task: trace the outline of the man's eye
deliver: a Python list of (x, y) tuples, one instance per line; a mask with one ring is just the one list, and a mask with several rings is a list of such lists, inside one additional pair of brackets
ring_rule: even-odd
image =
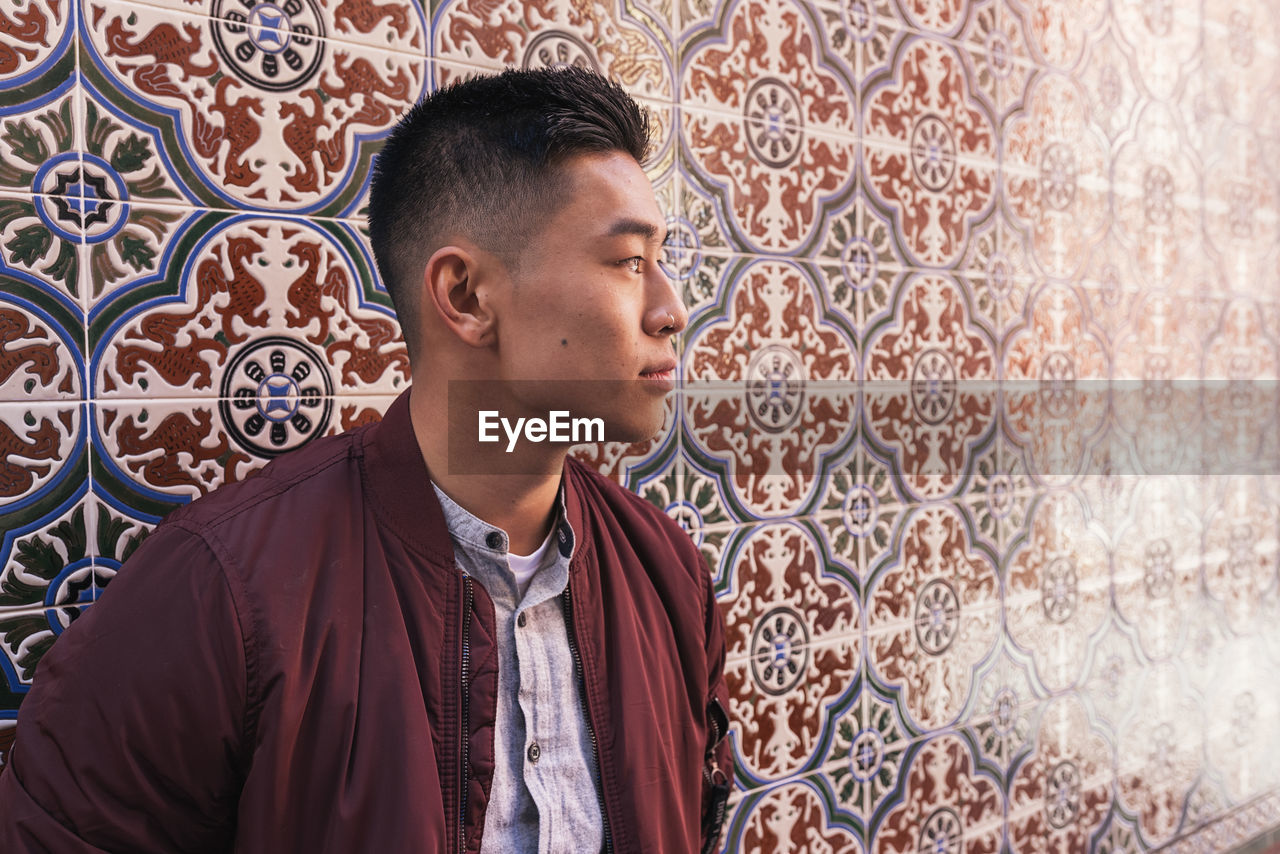
[(632, 273), (637, 274), (641, 272), (643, 262), (643, 258), (640, 256), (634, 256), (621, 262), (622, 265)]

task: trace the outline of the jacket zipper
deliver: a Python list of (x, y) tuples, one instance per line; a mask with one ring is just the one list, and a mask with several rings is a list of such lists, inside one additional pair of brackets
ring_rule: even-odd
[(472, 578), (464, 574), (464, 609), (462, 627), (461, 656), (461, 757), (459, 772), (459, 793), (458, 850), (460, 854), (465, 853), (465, 826), (469, 772), (469, 689), (470, 627), (473, 599)]
[(610, 854), (614, 851), (609, 822), (603, 794), (604, 772), (596, 736), (591, 720), (586, 694), (585, 673), (575, 637), (575, 631), (572, 616), (572, 604), (570, 586), (566, 585), (562, 598), (569, 645), (578, 680), (580, 702), (600, 780), (596, 793), (601, 813), (606, 854)]

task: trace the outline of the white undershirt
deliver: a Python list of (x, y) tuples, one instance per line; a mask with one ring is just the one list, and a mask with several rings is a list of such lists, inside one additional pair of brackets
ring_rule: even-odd
[(509, 567), (514, 577), (522, 600), (534, 575), (540, 567), (550, 547), (556, 528), (553, 524), (542, 544), (530, 555), (519, 555), (512, 551), (507, 553)]

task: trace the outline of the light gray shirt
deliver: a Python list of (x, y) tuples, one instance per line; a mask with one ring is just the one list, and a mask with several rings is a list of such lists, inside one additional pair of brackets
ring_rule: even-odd
[(452, 539), (458, 568), (483, 586), (494, 604), (499, 658), (494, 775), (485, 820), (481, 852), (507, 853), (599, 852), (603, 846), (603, 821), (597, 792), (599, 775), (587, 725), (560, 595), (567, 586), (575, 539), (565, 514), (561, 489), (551, 545), (522, 598), (507, 560), (509, 539), (504, 531), (481, 520), (451, 500), (433, 483)]

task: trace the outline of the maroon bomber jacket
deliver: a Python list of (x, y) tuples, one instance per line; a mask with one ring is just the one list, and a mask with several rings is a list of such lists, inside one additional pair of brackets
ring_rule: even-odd
[[(406, 391), (382, 422), (310, 445), (277, 460), (255, 476), (173, 512), (126, 564), (103, 597), (69, 628), (44, 658), (21, 710), (11, 762), (0, 776), (0, 852), (235, 852), (246, 854), (479, 851), (493, 770), (497, 664), (492, 603), (480, 585), (464, 582), (411, 425)], [(657, 508), (571, 460), (565, 468), (567, 511), (578, 540), (564, 602), (600, 767), (607, 849), (618, 852), (692, 852), (715, 844), (732, 767), (726, 731), (723, 626), (705, 564), (686, 534)]]

